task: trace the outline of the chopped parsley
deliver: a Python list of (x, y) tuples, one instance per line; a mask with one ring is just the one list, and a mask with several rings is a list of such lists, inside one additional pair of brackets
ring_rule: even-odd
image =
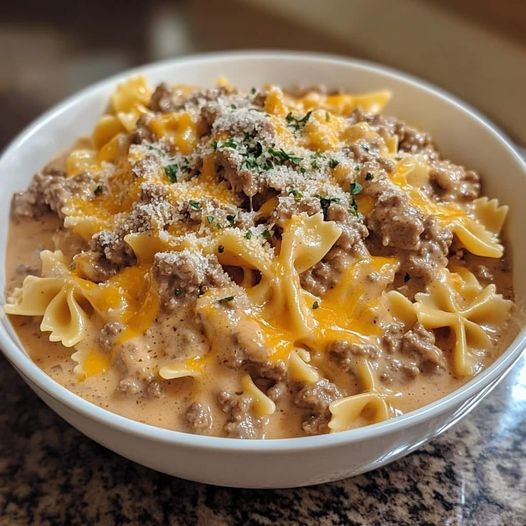
[(353, 169), (357, 172), (361, 170), (361, 166), (360, 164), (356, 164)]
[(221, 147), (223, 148), (227, 148), (236, 149), (238, 145), (237, 144), (233, 139), (230, 138), (228, 139), (222, 143)]
[(314, 169), (318, 169), (319, 167), (319, 162), (318, 162), (321, 157), (321, 154), (318, 152), (316, 152), (312, 154), (312, 156), (311, 167)]
[(201, 208), (201, 203), (197, 201), (191, 200), (189, 202), (190, 207), (194, 209), (195, 210), (200, 210)]
[(226, 216), (226, 218), (230, 225), (231, 226), (233, 227), (235, 225), (236, 219), (236, 215), (235, 215), (230, 214)]
[(250, 240), (252, 238), (253, 234), (251, 230), (247, 230), (247, 231), (244, 236), (246, 239)]
[(299, 201), (303, 196), (303, 195), (299, 190), (295, 189), (290, 189), (288, 193), (288, 194), (293, 196), (295, 201)]
[(211, 143), (212, 147), (215, 151), (219, 149), (224, 148), (237, 149), (238, 145), (232, 138), (230, 138), (220, 144), (217, 140), (213, 140)]
[(234, 296), (228, 296), (218, 300), (219, 303), (223, 304), (227, 304), (234, 300)]
[(275, 161), (279, 162), (282, 164), (288, 162), (293, 163), (291, 164), (297, 165), (301, 162), (303, 158), (286, 152), (283, 148), (276, 149), (272, 144), (268, 149), (268, 153), (273, 157)]
[(320, 205), (324, 213), (325, 215), (331, 203), (338, 203), (340, 202), (340, 198), (334, 197), (328, 197), (316, 196), (318, 197), (320, 201)]
[(339, 165), (341, 163), (335, 159), (330, 159), (328, 164), (331, 169), (333, 169)]
[(352, 182), (350, 186), (349, 191), (353, 196), (358, 194), (363, 191), (363, 187), (360, 183), (356, 182)]
[(297, 118), (292, 115), (292, 112), (289, 112), (286, 117), (286, 119), (288, 126), (292, 128), (296, 131), (298, 131), (303, 128), (308, 121), (312, 113), (312, 109), (311, 111), (309, 111), (300, 119)]
[(320, 303), (318, 301), (314, 301), (313, 306), (312, 304), (312, 309), (315, 310), (319, 308), (320, 307)]
[(270, 230), (266, 229), (262, 232), (262, 236), (266, 239), (270, 239), (272, 236), (272, 232)]
[(274, 167), (274, 162), (270, 159), (266, 159), (263, 164), (262, 167), (264, 170), (269, 170)]
[(353, 216), (358, 217), (359, 215), (358, 210), (358, 206), (355, 200), (354, 196), (352, 196), (350, 205), (348, 210)]
[(178, 168), (176, 164), (172, 164), (165, 166), (164, 170), (166, 175), (171, 183), (173, 183), (177, 182), (177, 172)]
[(254, 87), (252, 87), (250, 91), (250, 92), (252, 95), (256, 94), (256, 88)]
[(95, 187), (94, 191), (94, 195), (97, 196), (101, 195), (103, 193), (103, 189), (102, 185), (99, 185)]
[(218, 249), (218, 253), (224, 253), (224, 247), (223, 245), (219, 245), (217, 251)]
[[(247, 152), (244, 160), (244, 164), (247, 168), (252, 169), (258, 169), (258, 164), (257, 159), (262, 155), (263, 151), (263, 145), (258, 140), (253, 147), (247, 148)], [(245, 141), (251, 138), (250, 134), (245, 134)]]
[(373, 179), (374, 177), (372, 173), (371, 172), (367, 172), (365, 176), (365, 180), (368, 181), (374, 180)]
[(215, 216), (209, 215), (205, 217), (207, 218), (206, 219), (208, 223), (208, 224), (212, 224), (213, 223), (215, 218), (213, 217)]

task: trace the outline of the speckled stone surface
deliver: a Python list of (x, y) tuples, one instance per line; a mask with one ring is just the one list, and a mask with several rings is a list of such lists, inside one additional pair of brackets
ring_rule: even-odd
[(382, 469), (344, 481), (308, 488), (272, 491), (219, 488), (172, 478), (140, 466), (114, 454), (80, 434), (48, 409), (25, 385), (4, 358), (0, 359), (0, 525), (5, 525), (166, 524), (197, 525), (383, 525), (526, 525), (526, 357), (523, 357), (505, 380), (460, 424), (418, 451)]

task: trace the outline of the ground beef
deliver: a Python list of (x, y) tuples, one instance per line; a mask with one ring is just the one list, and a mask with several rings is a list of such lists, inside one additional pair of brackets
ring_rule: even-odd
[(387, 354), (385, 363), (381, 369), (380, 378), (386, 383), (392, 383), (395, 378), (402, 382), (422, 374), (435, 374), (446, 369), (446, 358), (443, 351), (435, 345), (435, 335), (418, 323), (409, 330), (405, 330), (402, 324), (395, 323), (386, 328), (382, 342)]
[[(184, 221), (197, 225), (203, 224), (211, 228), (216, 229), (216, 225), (221, 225), (225, 227), (235, 227), (246, 230), (255, 226), (254, 213), (248, 212), (233, 205), (225, 204), (221, 204), (214, 200), (210, 199), (203, 202), (197, 201), (197, 207), (195, 200), (183, 202), (179, 204), (178, 212)], [(213, 217), (214, 221), (211, 226), (208, 222), (207, 217)]]
[(427, 217), (424, 222), (424, 229), (418, 250), (414, 253), (404, 254), (406, 256), (402, 260), (401, 268), (404, 268), (408, 272), (410, 276), (422, 279), (426, 283), (430, 281), (435, 277), (437, 270), (446, 266), (448, 262), (447, 255), (453, 238), (452, 233), (448, 230), (439, 228), (437, 220), (433, 217)]
[(247, 196), (252, 197), (258, 193), (262, 192), (268, 187), (264, 177), (260, 177), (254, 172), (243, 166), (244, 160), (243, 156), (238, 152), (230, 148), (226, 148), (217, 152), (216, 157), (216, 161), (219, 173), (230, 185), (234, 192), (241, 192)]
[(119, 382), (117, 389), (120, 392), (130, 396), (135, 396), (139, 395), (143, 396), (147, 396), (151, 398), (159, 398), (161, 395), (161, 386), (156, 380), (148, 381), (135, 377), (126, 377)]
[(445, 368), (446, 362), (443, 351), (435, 345), (435, 338), (433, 333), (425, 329), (421, 324), (417, 323), (412, 330), (408, 331), (403, 335), (401, 343), (401, 352), (406, 355), (417, 359), (421, 370), (431, 367), (433, 369), (437, 367)]
[(186, 410), (185, 414), (185, 418), (192, 431), (196, 433), (201, 434), (208, 430), (212, 427), (212, 416), (210, 408), (206, 405), (196, 402), (190, 405)]
[(296, 199), (292, 196), (279, 196), (277, 205), (269, 218), (269, 223), (274, 224), (283, 229), (284, 223), (294, 215), (305, 213), (310, 216), (322, 211), (320, 199), (316, 197), (312, 197), (308, 196), (300, 199)]
[(336, 385), (325, 379), (321, 379), (313, 385), (305, 385), (294, 396), (293, 401), (298, 407), (306, 409), (307, 413), (306, 417), (302, 423), (302, 427), (305, 433), (310, 434), (320, 434), (328, 431), (327, 425), (330, 419), (329, 405), (335, 400), (341, 398), (343, 394)]
[(98, 264), (110, 264), (112, 269), (116, 272), (117, 270), (126, 266), (130, 266), (136, 264), (136, 258), (131, 247), (127, 244), (119, 233), (107, 230), (104, 230), (93, 236), (90, 242), (90, 248), (93, 253), (97, 254), (103, 262)]
[(481, 188), (479, 175), (474, 170), (466, 170), (464, 167), (456, 165), (446, 160), (436, 160), (431, 164), (431, 168), (429, 174), (430, 182), (435, 193), (442, 201), (455, 201), (466, 202), (474, 200), (479, 196)]
[(152, 111), (164, 113), (176, 111), (182, 102), (181, 94), (173, 88), (163, 82), (157, 86), (152, 95), (150, 101), (149, 106)]
[(374, 243), (378, 242), (381, 247), (390, 249), (391, 253), (401, 258), (401, 269), (412, 277), (421, 279), (425, 282), (432, 280), (437, 270), (447, 265), (447, 256), (452, 240), (452, 233), (446, 229), (440, 229), (437, 221), (434, 217), (425, 215), (418, 209), (410, 205), (407, 195), (383, 177), (368, 184), (364, 191), (375, 200), (375, 205), (366, 220), (367, 227), (373, 235), (369, 240), (371, 252), (375, 253)]
[(377, 360), (381, 351), (375, 345), (369, 344), (363, 344), (347, 342), (342, 340), (330, 343), (327, 349), (332, 359), (334, 359), (342, 369), (347, 372), (354, 372), (356, 364), (357, 358), (362, 357), (366, 357), (370, 360)]
[(227, 436), (235, 438), (254, 439), (259, 437), (261, 429), (261, 421), (251, 415), (251, 409), (252, 401), (250, 397), (243, 394), (237, 394), (223, 391), (218, 394), (218, 402), (221, 409), (227, 416), (227, 421), (224, 428)]
[(152, 231), (162, 231), (175, 217), (177, 213), (175, 208), (168, 202), (168, 190), (161, 185), (150, 183), (145, 183), (140, 187), (140, 200), (134, 206), (130, 213), (123, 218), (115, 231), (104, 230), (94, 235), (88, 244), (92, 254), (83, 256), (92, 264), (83, 266), (83, 271), (86, 276), (98, 282), (105, 280), (125, 267), (136, 265), (137, 259), (132, 249), (124, 239), (127, 234)]
[(410, 205), (407, 195), (400, 190), (393, 188), (385, 190), (377, 195), (377, 200), (372, 211), (367, 218), (367, 225), (368, 229), (375, 233), (381, 241), (382, 245), (394, 248), (412, 250), (418, 250), (420, 243), (420, 238), (424, 230), (424, 216), (418, 209)]
[(283, 381), (287, 376), (288, 369), (286, 365), (283, 361), (280, 360), (275, 362), (266, 361), (262, 362), (253, 362), (248, 365), (247, 370), (250, 371), (252, 378), (257, 379), (267, 379), (276, 382)]
[(179, 252), (160, 252), (155, 254), (153, 270), (157, 281), (162, 304), (169, 309), (176, 307), (176, 299), (184, 295), (197, 296), (209, 287), (223, 287), (232, 284), (231, 280), (221, 267), (215, 255), (205, 256), (198, 252), (185, 249)]
[(99, 348), (105, 352), (111, 352), (115, 345), (116, 338), (124, 329), (124, 325), (117, 321), (113, 321), (105, 324), (102, 328), (99, 334)]
[(427, 155), (431, 158), (437, 158), (438, 154), (432, 140), (430, 135), (426, 132), (422, 132), (393, 117), (386, 117), (382, 115), (374, 114), (365, 112), (360, 109), (356, 109), (350, 117), (352, 122), (368, 122), (380, 135), (387, 136), (397, 135), (398, 139), (398, 150), (414, 154), (423, 153)]
[(139, 117), (139, 118), (136, 124), (136, 128), (131, 135), (130, 140), (132, 144), (140, 144), (144, 142), (154, 142), (155, 137), (149, 127), (149, 123), (152, 117), (146, 114)]
[(144, 183), (141, 187), (141, 191), (140, 200), (133, 207), (131, 211), (125, 219), (120, 224), (118, 230), (123, 235), (131, 233), (153, 231), (151, 230), (161, 231), (171, 224), (176, 217), (177, 209), (168, 201), (168, 191), (164, 186), (151, 183)]
[(91, 177), (86, 174), (81, 174), (71, 177), (66, 177), (65, 172), (53, 169), (44, 169), (43, 171), (35, 174), (31, 183), (25, 191), (13, 194), (11, 213), (14, 218), (38, 218), (50, 210), (54, 212), (61, 218), (63, 218), (62, 208), (72, 195), (93, 194), (93, 189), (95, 186)]
[(381, 152), (385, 145), (382, 139), (375, 139), (369, 140), (362, 138), (352, 144), (349, 149), (349, 156), (356, 162), (362, 164), (367, 164), (376, 171), (378, 169), (382, 169), (390, 173), (394, 169), (395, 163), (390, 159), (382, 156)]
[(120, 381), (118, 385), (118, 390), (123, 393), (130, 395), (137, 395), (143, 391), (144, 385), (142, 381), (136, 378), (131, 377), (127, 377)]
[(288, 368), (282, 360), (275, 362), (266, 361), (258, 362), (249, 362), (244, 365), (245, 370), (249, 372), (255, 383), (259, 389), (266, 393), (267, 396), (276, 402), (286, 393), (287, 389), (286, 379), (287, 379)]

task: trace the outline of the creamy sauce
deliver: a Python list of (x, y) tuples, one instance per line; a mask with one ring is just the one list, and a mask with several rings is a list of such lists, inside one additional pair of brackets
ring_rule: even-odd
[[(197, 389), (191, 377), (163, 382), (163, 397), (134, 397), (118, 391), (120, 375), (114, 368), (98, 375), (81, 379), (73, 372), (75, 363), (71, 360), (71, 350), (48, 340), (48, 334), (40, 331), (40, 318), (31, 318), (11, 316), (11, 321), (24, 347), (35, 362), (54, 380), (81, 397), (105, 409), (140, 422), (175, 430), (190, 431), (183, 415), (186, 407), (197, 400), (213, 408), (213, 426), (208, 433), (221, 436), (226, 417), (217, 406), (215, 398), (219, 385), (223, 389), (230, 384), (233, 390), (237, 389), (236, 371), (232, 371), (230, 380), (224, 367), (218, 367), (210, 372), (205, 382), (209, 389)], [(28, 221), (12, 222), (10, 226), (7, 257), (7, 270), (10, 290), (20, 285), (28, 267), (35, 270), (39, 268), (39, 252), (45, 248), (56, 248), (57, 244), (63, 249), (64, 233), (56, 234), (59, 223), (51, 214), (43, 221), (36, 222)], [(403, 413), (409, 412), (439, 399), (462, 386), (468, 379), (457, 378), (448, 373), (433, 375), (421, 375), (405, 383), (389, 385), (393, 392), (403, 392), (402, 396), (395, 396), (394, 406)], [(278, 405), (276, 413), (265, 429), (265, 437), (294, 437), (302, 434), (300, 412), (291, 402)], [(506, 264), (496, 260), (491, 270), (495, 276), (498, 288), (508, 298), (512, 298), (511, 274)], [(517, 331), (510, 327), (497, 336), (495, 348), (483, 358), (484, 367), (489, 366), (515, 337)], [(335, 367), (325, 367), (323, 371), (328, 379), (339, 385), (346, 385), (352, 389), (349, 375)], [(178, 330), (185, 327), (179, 323)]]
[[(472, 218), (474, 204), (460, 193), (469, 192), (475, 176), (466, 175), (461, 189), (458, 169), (431, 184), (428, 165), (424, 171), (421, 159), (396, 156), (397, 137), (363, 122), (354, 124), (346, 119), (359, 101), (371, 110), (385, 103), (385, 93), (361, 97), (312, 93), (295, 101), (270, 88), (261, 108), (242, 109), (240, 118), (235, 97), (219, 109), (225, 130), (212, 132), (200, 120), (201, 102), (192, 111), (157, 111), (147, 130), (134, 129), (152, 94), (140, 78), (129, 81), (130, 93), (116, 92), (112, 113), (103, 116), (90, 140), (77, 141), (75, 148), (49, 165), (68, 174), (68, 182), (80, 178), (62, 211), (66, 217), (65, 224), (54, 213), (14, 214), (10, 226), (6, 261), (8, 297), (17, 289), (11, 307), (24, 303), (20, 288), (26, 275), (42, 276), (41, 251), (55, 308), (47, 332), (41, 331), (42, 316), (33, 316), (34, 298), (27, 315), (11, 315), (11, 322), (30, 357), (53, 379), (90, 403), (140, 422), (175, 430), (241, 438), (286, 438), (363, 426), (441, 399), (494, 361), (518, 333), (518, 324), (504, 320), (513, 300), (511, 260), (498, 238), (505, 210), (495, 202), (482, 204), (480, 225)], [(418, 295), (441, 280), (428, 278), (430, 272), (447, 277), (450, 292), (472, 302), (495, 284), (492, 300), (504, 314), (495, 324), (486, 310), (470, 325), (468, 337), (477, 341), (468, 354), (473, 364), (458, 364), (455, 333), (447, 324), (417, 322)], [(353, 414), (361, 395), (372, 399), (344, 425), (338, 422), (338, 400), (351, 401), (346, 414)], [(485, 257), (472, 255), (462, 248), (450, 249), (439, 228), (446, 228)], [(403, 292), (412, 314), (395, 313), (386, 291)], [(255, 170), (248, 177), (228, 164), (233, 149), (245, 148), (242, 167)], [(427, 248), (412, 253), (396, 239), (405, 227), (409, 246), (412, 235)], [(460, 192), (458, 202), (447, 197), (442, 200), (436, 187)], [(233, 139), (226, 132), (249, 122), (252, 132), (237, 131)], [(148, 139), (133, 143), (127, 133), (147, 133)], [(376, 211), (373, 195), (391, 203)], [(428, 171), (419, 186), (408, 180)], [(421, 217), (438, 218), (434, 230)], [(367, 153), (364, 165), (356, 166), (358, 156)], [(377, 148), (383, 164), (369, 154)], [(349, 154), (348, 143), (362, 152)], [(416, 207), (405, 217), (403, 208)], [(190, 156), (198, 148), (199, 159)]]

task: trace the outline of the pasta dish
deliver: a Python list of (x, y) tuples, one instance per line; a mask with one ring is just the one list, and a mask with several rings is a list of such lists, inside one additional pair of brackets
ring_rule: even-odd
[(5, 310), (32, 359), (55, 380), (94, 404), (139, 421), (185, 432), (241, 438), (282, 438), (336, 432), (375, 423), (420, 407), (451, 392), (496, 359), (514, 335), (509, 321), (513, 306), (511, 266), (501, 233), (508, 208), (482, 195), (479, 174), (445, 159), (428, 134), (382, 112), (391, 95), (386, 90), (357, 95), (322, 87), (285, 89), (272, 84), (243, 91), (223, 80), (211, 90), (163, 83), (153, 89), (142, 75), (120, 83), (92, 132), (36, 174), (27, 189), (13, 196), (7, 262), (9, 288)]

